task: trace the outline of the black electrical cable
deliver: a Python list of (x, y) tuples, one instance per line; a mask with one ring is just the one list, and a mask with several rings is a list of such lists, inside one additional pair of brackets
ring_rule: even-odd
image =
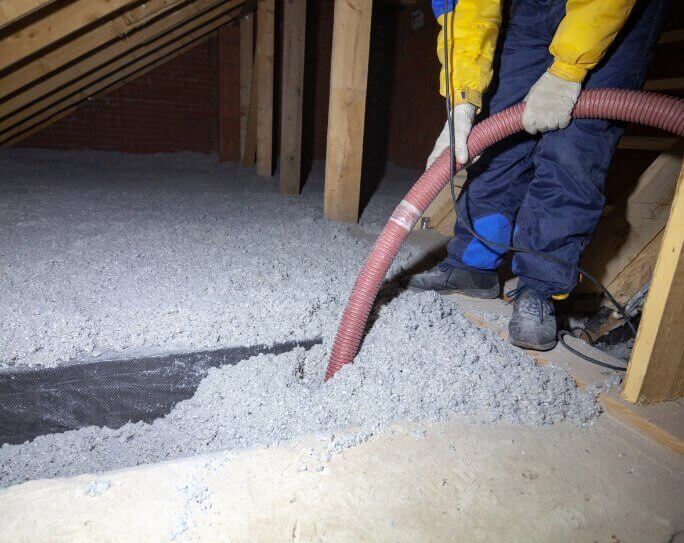
[[(449, 135), (450, 159), (450, 189), (453, 208), (457, 219), (471, 235), (485, 245), (497, 247), (510, 251), (532, 255), (536, 257), (570, 269), (584, 276), (600, 289), (624, 319), (634, 337), (636, 337), (636, 329), (624, 308), (601, 282), (579, 266), (555, 257), (528, 249), (517, 247), (488, 240), (479, 235), (468, 221), (458, 213), (454, 181), (455, 171), (455, 152), (454, 125), (451, 92), (451, 76), (448, 41), (448, 33), (450, 29), (447, 0), (443, 0), (444, 13), (443, 34), (445, 89), (447, 120)], [(570, 333), (562, 330), (558, 334), (558, 340), (569, 351), (594, 364), (616, 370), (625, 371), (625, 368), (610, 365), (587, 355), (583, 354), (567, 345), (563, 338)], [(462, 166), (466, 168), (471, 164), (467, 164)]]
[(572, 332), (565, 330), (558, 331), (558, 340), (563, 347), (580, 358), (602, 367), (617, 371), (626, 371), (627, 368), (622, 366), (616, 366), (596, 359), (579, 351), (568, 345), (565, 341), (565, 336), (575, 337)]

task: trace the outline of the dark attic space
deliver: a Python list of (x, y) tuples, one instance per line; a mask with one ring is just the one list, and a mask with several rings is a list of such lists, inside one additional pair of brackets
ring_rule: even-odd
[(681, 541), (684, 530), (684, 184), (682, 161), (684, 126), (684, 10), (678, 2), (653, 0), (0, 0), (0, 541), (29, 541)]

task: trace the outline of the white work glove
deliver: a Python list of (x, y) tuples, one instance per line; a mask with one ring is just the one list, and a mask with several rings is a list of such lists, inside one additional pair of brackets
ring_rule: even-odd
[[(463, 103), (455, 106), (453, 110), (453, 119), (455, 150), (455, 156), (457, 161), (462, 164), (467, 163), (468, 159), (467, 139), (471, 131), (476, 111), (476, 107), (469, 103)], [(440, 156), (445, 149), (449, 148), (449, 126), (447, 121), (438, 137), (433, 149), (428, 158), (427, 162), (426, 169), (430, 167), (435, 160)]]
[(525, 107), (522, 119), (524, 129), (531, 134), (565, 128), (570, 122), (573, 109), (581, 91), (581, 83), (568, 81), (546, 71), (532, 87), (524, 100)]

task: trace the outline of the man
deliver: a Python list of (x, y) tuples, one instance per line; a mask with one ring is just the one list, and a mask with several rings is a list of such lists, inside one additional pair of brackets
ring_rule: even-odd
[[(433, 9), (442, 28), (437, 44), (438, 56), (444, 66), (444, 34), (446, 28), (450, 81), (441, 70), (441, 93), (444, 97), (448, 83), (452, 99), (456, 159), (463, 164), (469, 160), (466, 140), (478, 112), (489, 116), (524, 99), (524, 133), (493, 146), (468, 171), (468, 182), (458, 201), (458, 213), (484, 239), (538, 252), (577, 265), (601, 215), (604, 202), (604, 182), (609, 163), (624, 128), (617, 123), (600, 120), (571, 120), (571, 112), (582, 89), (606, 87), (640, 89), (666, 14), (668, 0), (511, 0), (501, 41), (497, 39), (502, 25), (503, 0), (433, 0)], [(566, 296), (576, 285), (579, 275), (573, 270), (529, 254), (515, 253), (512, 262), (513, 271), (519, 278), (509, 330), (510, 343), (524, 348), (546, 350), (555, 347), (557, 331), (552, 299)], [(500, 292), (497, 270), (506, 253), (502, 248), (484, 245), (472, 236), (459, 220), (456, 224), (446, 259), (433, 270), (411, 277), (408, 286), (414, 290), (432, 290), (441, 293), (457, 292), (480, 298), (495, 298)], [(429, 158), (428, 167), (449, 145), (448, 128), (446, 124)]]

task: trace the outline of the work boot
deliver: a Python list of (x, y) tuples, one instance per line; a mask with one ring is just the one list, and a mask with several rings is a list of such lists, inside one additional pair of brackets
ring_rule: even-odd
[(533, 288), (520, 284), (517, 288), (508, 295), (514, 297), (514, 308), (509, 324), (509, 341), (514, 345), (526, 349), (545, 351), (552, 349), (556, 345), (557, 337), (557, 326), (553, 303), (551, 299), (543, 296)]
[(500, 289), (497, 271), (485, 271), (459, 268), (444, 262), (432, 269), (412, 276), (406, 285), (409, 290), (416, 291), (434, 291), (440, 294), (447, 294), (458, 293), (473, 297), (490, 299), (498, 297)]

